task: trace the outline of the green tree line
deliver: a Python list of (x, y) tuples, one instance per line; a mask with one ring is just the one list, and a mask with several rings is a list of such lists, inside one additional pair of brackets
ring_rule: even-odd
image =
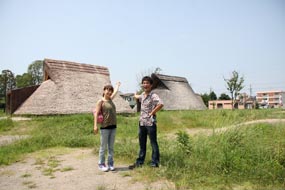
[(21, 88), (29, 86), (38, 85), (42, 83), (43, 79), (43, 61), (41, 60), (36, 60), (29, 65), (26, 73), (24, 73), (21, 75), (15, 75), (12, 71), (8, 69), (2, 70), (1, 74), (0, 75), (0, 106), (1, 108), (5, 108), (6, 100), (6, 95), (9, 91), (17, 88)]

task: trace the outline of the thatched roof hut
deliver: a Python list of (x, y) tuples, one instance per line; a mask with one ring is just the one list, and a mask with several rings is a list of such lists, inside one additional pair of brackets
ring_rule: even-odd
[(167, 110), (202, 110), (206, 109), (206, 107), (201, 98), (200, 95), (194, 93), (186, 78), (182, 77), (164, 75), (160, 74), (152, 74), (151, 78), (152, 77), (154, 81), (153, 87), (153, 91), (158, 94), (163, 101), (164, 103), (164, 109)]
[[(87, 64), (83, 64), (65, 61), (45, 59), (43, 64), (44, 78), (44, 82), (35, 90), (31, 96), (26, 99), (23, 103), (13, 114), (34, 114), (38, 115), (49, 114), (63, 114), (86, 113), (91, 112), (96, 103), (102, 96), (103, 88), (105, 84), (111, 84), (109, 70), (105, 67)], [(124, 99), (117, 95), (114, 99), (114, 103), (116, 104), (117, 112), (121, 113), (132, 112), (132, 111), (128, 104)]]

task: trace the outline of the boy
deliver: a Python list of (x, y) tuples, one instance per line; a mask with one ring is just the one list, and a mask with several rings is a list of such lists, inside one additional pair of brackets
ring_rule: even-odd
[(163, 103), (159, 96), (153, 92), (152, 93), (152, 88), (153, 82), (152, 78), (148, 76), (146, 76), (142, 78), (142, 85), (144, 92), (140, 95), (135, 94), (134, 97), (140, 101), (141, 105), (141, 109), (139, 123), (139, 144), (140, 148), (138, 157), (135, 164), (128, 167), (131, 169), (142, 166), (144, 163), (146, 154), (147, 136), (148, 134), (152, 148), (152, 156), (151, 167), (159, 167), (160, 156), (158, 143), (157, 142), (157, 134), (156, 117), (156, 113), (163, 107)]

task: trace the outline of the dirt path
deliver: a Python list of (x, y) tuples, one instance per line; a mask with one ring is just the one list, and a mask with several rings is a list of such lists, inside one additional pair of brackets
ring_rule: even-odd
[[(31, 189), (48, 190), (127, 190), (147, 190), (155, 189), (164, 190), (175, 189), (173, 184), (165, 180), (161, 180), (156, 182), (150, 183), (146, 181), (134, 180), (137, 179), (136, 170), (129, 170), (127, 163), (116, 163), (116, 171), (103, 172), (99, 171), (97, 165), (98, 160), (97, 155), (93, 153), (93, 149), (83, 149), (77, 148), (75, 149), (61, 148), (59, 152), (53, 149), (49, 150), (39, 151), (29, 155), (23, 160), (8, 166), (0, 166), (0, 190), (27, 190)], [(29, 136), (9, 135), (0, 135), (0, 148), (2, 146), (27, 137)], [(13, 117), (15, 118), (10, 118), (15, 121), (30, 120), (30, 118)], [(5, 119), (8, 117), (0, 117), (0, 119)]]
[(244, 126), (252, 124), (261, 123), (272, 123), (270, 124), (279, 123), (285, 123), (285, 119), (263, 119), (261, 120), (255, 120), (246, 122), (231, 126), (219, 128), (214, 129), (196, 128), (187, 129), (186, 131), (189, 135), (194, 136), (200, 134), (204, 135), (208, 135), (208, 136), (213, 134), (214, 133), (224, 132), (224, 131), (235, 128), (236, 127)]
[(5, 119), (10, 118), (14, 121), (24, 121), (31, 120), (31, 118), (23, 117), (11, 117), (3, 116), (5, 117), (0, 117), (0, 119)]
[(0, 167), (0, 190), (25, 190), (29, 189), (52, 190), (80, 190), (127, 190), (164, 189), (174, 189), (174, 186), (170, 183), (166, 181), (160, 181), (152, 183), (134, 181), (135, 170), (128, 170), (127, 165), (121, 164), (117, 165), (116, 171), (102, 172), (97, 169), (97, 159), (96, 154), (92, 153), (92, 149), (69, 149), (67, 153), (63, 151), (63, 154), (59, 155), (56, 153), (43, 153), (48, 156), (41, 157), (33, 155), (31, 155), (23, 161), (7, 166)]
[(21, 140), (22, 139), (30, 137), (27, 135), (0, 135), (0, 147), (4, 145), (9, 144), (17, 140)]

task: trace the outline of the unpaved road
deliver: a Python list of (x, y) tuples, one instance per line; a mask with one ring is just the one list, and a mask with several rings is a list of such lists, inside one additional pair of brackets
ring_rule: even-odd
[(120, 164), (116, 166), (118, 168), (113, 172), (102, 172), (97, 169), (97, 157), (92, 151), (92, 149), (69, 149), (68, 152), (60, 155), (54, 154), (52, 150), (50, 153), (43, 153), (47, 156), (40, 158), (32, 154), (22, 161), (8, 166), (0, 166), (0, 190), (26, 190), (30, 189), (51, 190), (125, 190), (168, 189), (175, 189), (173, 185), (165, 180), (161, 180), (156, 182), (150, 183), (146, 181), (135, 180), (136, 171), (128, 169), (127, 164)]
[[(30, 154), (24, 159), (8, 166), (0, 166), (0, 190), (28, 190), (32, 189), (45, 190), (147, 190), (155, 189), (164, 190), (175, 189), (173, 184), (165, 180), (160, 180), (152, 183), (138, 179), (136, 174), (136, 170), (129, 170), (127, 166), (131, 163), (116, 163), (116, 171), (103, 172), (98, 170), (97, 164), (98, 160), (97, 154), (93, 152), (93, 149), (79, 148), (74, 149), (60, 148), (60, 153), (52, 149), (50, 150), (45, 150)], [(25, 136), (0, 135), (0, 147), (18, 140), (29, 137)], [(26, 118), (16, 117), (18, 118), (10, 118), (15, 121), (30, 120), (30, 118)], [(5, 119), (8, 117), (1, 117), (0, 119)], [(161, 168), (155, 168), (153, 172)]]

